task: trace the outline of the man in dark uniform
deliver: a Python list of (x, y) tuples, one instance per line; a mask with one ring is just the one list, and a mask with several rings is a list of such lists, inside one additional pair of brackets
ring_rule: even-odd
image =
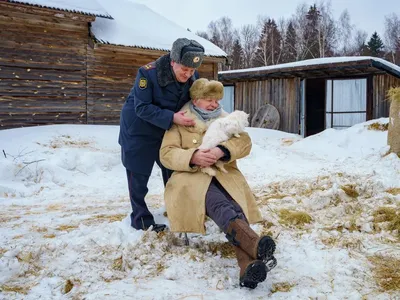
[(131, 222), (132, 227), (145, 230), (152, 226), (153, 230), (158, 232), (164, 230), (166, 226), (162, 224), (156, 224), (153, 217), (144, 200), (148, 191), (147, 184), (155, 161), (162, 170), (163, 181), (165, 185), (172, 172), (161, 165), (159, 158), (159, 151), (165, 131), (169, 129), (173, 123), (188, 126), (194, 125), (194, 121), (185, 116), (182, 112), (178, 112), (186, 102), (190, 101), (189, 90), (194, 80), (198, 78), (196, 69), (201, 65), (204, 55), (204, 48), (197, 41), (180, 38), (173, 43), (171, 52), (144, 66), (139, 69), (134, 85), (121, 111), (119, 142), (121, 149), (122, 163), (126, 169), (131, 205), (132, 205)]

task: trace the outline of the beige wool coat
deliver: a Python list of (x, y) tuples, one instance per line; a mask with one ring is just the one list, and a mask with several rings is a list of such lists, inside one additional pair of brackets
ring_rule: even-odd
[[(192, 232), (205, 234), (205, 203), (206, 193), (211, 182), (212, 177), (202, 172), (199, 167), (195, 166), (192, 169), (189, 164), (193, 154), (198, 146), (200, 146), (203, 137), (207, 129), (207, 124), (190, 111), (189, 104), (186, 104), (180, 111), (186, 111), (185, 115), (195, 120), (196, 125), (192, 127), (178, 126), (175, 124), (166, 132), (160, 150), (160, 158), (163, 165), (168, 168), (174, 171), (166, 186), (164, 196), (171, 231), (176, 232)], [(229, 173), (224, 173), (217, 170), (216, 178), (225, 189), (240, 206), (250, 223), (255, 223), (262, 220), (261, 214), (250, 189), (244, 177), (237, 167), (236, 160), (246, 156), (250, 153), (252, 145), (250, 137), (247, 133), (242, 133), (239, 138), (233, 137), (229, 140), (221, 144), (229, 150), (231, 157), (229, 162), (226, 162), (225, 168)]]

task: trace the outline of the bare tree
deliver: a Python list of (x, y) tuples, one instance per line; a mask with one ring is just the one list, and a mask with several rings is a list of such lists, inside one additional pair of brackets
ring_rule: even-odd
[(352, 40), (352, 38), (354, 29), (354, 25), (351, 24), (351, 20), (350, 15), (347, 9), (342, 12), (342, 13), (339, 18), (338, 23), (338, 54), (343, 56), (350, 55), (352, 50), (351, 47), (351, 43), (348, 42)]
[(246, 69), (247, 68), (251, 67), (254, 57), (255, 51), (257, 46), (258, 38), (258, 32), (256, 26), (250, 24), (248, 25), (243, 25), (240, 30), (240, 38), (242, 46), (243, 52), (243, 65)]
[(297, 37), (296, 42), (296, 47), (295, 52), (297, 56), (295, 60), (303, 60), (306, 56), (307, 50), (307, 46), (309, 37), (305, 33), (307, 26), (308, 22), (307, 17), (308, 7), (306, 3), (302, 3), (297, 6), (295, 14), (292, 17), (290, 21), (293, 25)]
[(400, 57), (396, 57), (400, 55), (400, 47), (399, 49), (400, 41), (400, 20), (399, 16), (393, 13), (391, 15), (385, 16), (385, 30), (384, 37), (386, 49), (388, 52), (391, 61), (396, 64), (396, 63), (400, 63)]
[(319, 53), (319, 57), (333, 56), (333, 51), (337, 41), (337, 28), (333, 17), (331, 5), (330, 1), (326, 2), (322, 0), (319, 4), (319, 8), (320, 16), (319, 21), (317, 24), (318, 37)]
[(363, 55), (365, 51), (368, 34), (366, 31), (362, 30), (357, 30), (354, 35), (354, 37), (351, 43), (350, 47), (349, 54), (353, 56), (359, 56)]
[(203, 31), (197, 31), (196, 34), (197, 35), (208, 40), (210, 40), (210, 38), (207, 32)]
[(222, 45), (222, 49), (229, 55), (231, 55), (235, 38), (234, 35), (234, 31), (231, 18), (226, 17), (222, 17), (222, 18), (218, 20), (218, 23), (220, 31)]

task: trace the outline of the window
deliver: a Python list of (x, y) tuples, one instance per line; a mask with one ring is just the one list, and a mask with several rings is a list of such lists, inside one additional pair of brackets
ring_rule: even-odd
[(337, 128), (337, 129), (350, 127), (358, 123), (365, 122), (366, 120), (366, 99), (367, 93), (366, 91), (367, 79), (349, 79), (347, 80), (327, 80), (326, 97), (326, 115), (325, 122), (326, 128)]

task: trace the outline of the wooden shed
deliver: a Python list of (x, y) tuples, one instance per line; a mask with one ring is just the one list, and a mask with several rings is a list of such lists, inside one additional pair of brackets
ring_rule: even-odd
[[(173, 41), (179, 37), (193, 38), (199, 41), (206, 49), (206, 58), (200, 70), (201, 77), (217, 78), (217, 63), (226, 61), (226, 54), (216, 46), (155, 13), (145, 6), (126, 1), (90, 0), (0, 0), (0, 129), (38, 125), (67, 123), (82, 124), (119, 124), (119, 111), (132, 86), (138, 68), (156, 59), (169, 51)], [(121, 24), (126, 24), (143, 16), (152, 17), (155, 24), (164, 24), (163, 28), (153, 27), (136, 33), (128, 28), (121, 30)], [(115, 44), (108, 36), (119, 37)], [(164, 29), (171, 31), (166, 36)], [(146, 41), (141, 36), (147, 36)]]
[(259, 108), (265, 104), (276, 106), (280, 116), (280, 123), (279, 130), (307, 136), (318, 133), (327, 128), (345, 128), (364, 121), (389, 116), (389, 106), (386, 95), (389, 88), (393, 86), (400, 86), (400, 67), (382, 59), (371, 57), (337, 57), (333, 58), (323, 58), (265, 67), (219, 72), (219, 80), (223, 82), (228, 93), (233, 95), (232, 100), (235, 108), (249, 112), (251, 118)]

